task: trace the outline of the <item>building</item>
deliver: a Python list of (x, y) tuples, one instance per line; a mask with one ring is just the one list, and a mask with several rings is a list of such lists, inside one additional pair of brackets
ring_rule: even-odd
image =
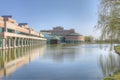
[(54, 26), (53, 30), (42, 30), (39, 32), (46, 33), (44, 32), (49, 33), (50, 33), (54, 35), (56, 35), (60, 37), (60, 41), (62, 42), (71, 43), (75, 42), (76, 43), (85, 41), (84, 40), (84, 36), (80, 35), (81, 34), (76, 33), (74, 29), (65, 30), (63, 27), (59, 26), (55, 27)]
[(0, 19), (0, 49), (16, 48), (17, 47), (32, 46), (43, 44), (47, 43), (46, 42), (46, 40), (42, 34), (38, 32), (34, 31), (35, 30), (31, 28), (26, 24), (28, 23), (20, 23), (18, 24), (14, 19), (13, 21), (12, 16), (1, 16)]
[(58, 36), (47, 33), (43, 33), (44, 36), (47, 40), (47, 44), (59, 44), (60, 42), (60, 37), (58, 37)]
[(80, 43), (84, 41), (84, 36), (83, 36), (78, 33), (74, 33), (67, 35), (65, 38), (65, 42), (68, 43)]
[(72, 33), (75, 33), (75, 30), (74, 29), (64, 30), (64, 28), (60, 26), (56, 26), (58, 27), (54, 27), (53, 30), (42, 30), (39, 32), (46, 32), (59, 36), (64, 36), (64, 37)]

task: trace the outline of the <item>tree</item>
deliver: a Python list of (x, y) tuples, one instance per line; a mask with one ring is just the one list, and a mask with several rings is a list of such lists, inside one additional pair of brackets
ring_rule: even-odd
[(85, 42), (91, 42), (89, 43), (93, 42), (93, 37), (91, 36), (85, 36)]
[(112, 43), (113, 38), (114, 39), (116, 39), (120, 38), (120, 0), (100, 0), (100, 4), (98, 12), (99, 14), (98, 24), (97, 28), (100, 29), (101, 29), (102, 33), (101, 35), (101, 39), (110, 39)]

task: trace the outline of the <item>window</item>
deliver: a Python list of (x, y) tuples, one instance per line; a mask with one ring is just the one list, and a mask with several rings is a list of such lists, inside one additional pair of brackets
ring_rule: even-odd
[(16, 34), (28, 35), (29, 35), (29, 34), (22, 32), (16, 31)]
[(3, 32), (3, 28), (0, 27), (0, 33)]
[(15, 31), (16, 30), (8, 29), (7, 28), (7, 32), (14, 33)]

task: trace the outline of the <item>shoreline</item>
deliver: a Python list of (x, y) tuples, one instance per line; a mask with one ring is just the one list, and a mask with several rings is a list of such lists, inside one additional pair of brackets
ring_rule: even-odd
[[(120, 70), (116, 72), (111, 76), (109, 76), (102, 79), (104, 80), (120, 80)], [(114, 46), (114, 49), (117, 54), (120, 55), (120, 45), (116, 46)]]
[(115, 72), (112, 76), (105, 77), (103, 80), (120, 80), (120, 71)]
[(120, 55), (120, 45), (116, 46), (114, 46), (114, 49), (116, 53)]

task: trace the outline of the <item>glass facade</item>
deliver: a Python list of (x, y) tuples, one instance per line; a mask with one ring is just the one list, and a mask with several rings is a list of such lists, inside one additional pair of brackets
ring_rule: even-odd
[(28, 34), (23, 32), (17, 31), (16, 30), (16, 34), (28, 35), (30, 34)]
[(7, 32), (14, 33), (15, 31), (16, 30), (8, 29), (7, 28)]
[(3, 28), (0, 27), (0, 33), (3, 32)]

